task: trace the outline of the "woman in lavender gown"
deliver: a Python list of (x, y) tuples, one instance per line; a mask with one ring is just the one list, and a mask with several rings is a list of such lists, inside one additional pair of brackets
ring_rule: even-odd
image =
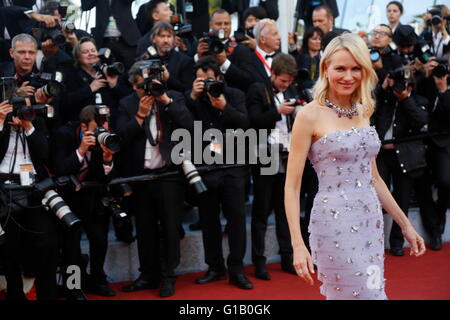
[[(294, 252), (294, 265), (299, 276), (308, 283), (313, 284), (314, 264), (318, 267), (318, 279), (322, 282), (321, 293), (328, 299), (387, 299), (384, 288), (384, 242), (382, 206), (401, 227), (404, 235), (411, 246), (411, 254), (419, 256), (425, 253), (424, 240), (420, 237), (394, 199), (377, 171), (375, 159), (380, 147), (380, 141), (374, 128), (369, 125), (369, 117), (373, 113), (375, 103), (371, 95), (376, 83), (376, 75), (372, 68), (367, 46), (361, 38), (354, 34), (345, 34), (334, 39), (326, 48), (320, 66), (320, 77), (314, 88), (314, 101), (303, 108), (297, 115), (293, 130), (285, 190), (285, 204)], [(298, 201), (305, 161), (308, 156), (319, 178), (319, 191), (315, 198), (309, 226), (311, 253), (306, 248), (302, 238), (299, 223), (300, 206)]]

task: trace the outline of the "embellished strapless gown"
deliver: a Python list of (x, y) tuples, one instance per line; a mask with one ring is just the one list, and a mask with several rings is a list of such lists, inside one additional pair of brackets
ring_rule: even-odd
[(382, 209), (373, 184), (372, 175), (372, 158), (376, 157), (381, 145), (379, 138), (374, 127), (364, 127), (332, 132), (313, 143), (308, 156), (317, 174), (319, 181), (319, 190), (315, 198), (309, 226), (310, 238), (310, 244), (313, 261), (318, 266), (318, 279), (322, 282), (321, 293), (328, 299), (387, 300), (384, 289), (384, 241)]

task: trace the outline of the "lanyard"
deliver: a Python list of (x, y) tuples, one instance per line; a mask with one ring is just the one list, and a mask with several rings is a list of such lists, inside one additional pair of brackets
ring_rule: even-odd
[[(23, 135), (22, 136), (23, 132), (20, 127), (19, 127), (16, 132), (16, 136), (14, 149), (14, 153), (12, 161), (12, 165), (10, 167), (10, 175), (12, 175), (13, 174), (17, 158), (17, 154), (19, 138), (22, 144), (23, 151), (24, 157), (24, 161), (26, 158), (26, 140), (24, 136)], [(12, 131), (12, 126), (11, 129)]]
[(261, 55), (258, 51), (255, 51), (255, 53), (259, 59), (265, 66), (271, 73), (271, 69), (270, 67), (266, 61)]
[[(145, 127), (148, 137), (149, 142), (152, 146), (156, 146), (157, 145), (161, 142), (162, 138), (161, 124), (160, 120), (160, 116), (158, 106), (155, 104), (151, 111), (149, 116), (145, 119), (148, 119), (146, 124), (145, 122)], [(151, 118), (154, 114), (156, 117), (156, 124), (157, 130), (156, 139), (154, 138), (153, 137), (150, 126), (151, 124)]]

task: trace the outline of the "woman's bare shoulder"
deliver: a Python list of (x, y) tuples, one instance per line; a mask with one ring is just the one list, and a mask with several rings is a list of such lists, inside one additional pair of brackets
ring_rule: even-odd
[(301, 108), (296, 117), (297, 118), (310, 122), (311, 124), (315, 122), (319, 116), (322, 106), (315, 100)]

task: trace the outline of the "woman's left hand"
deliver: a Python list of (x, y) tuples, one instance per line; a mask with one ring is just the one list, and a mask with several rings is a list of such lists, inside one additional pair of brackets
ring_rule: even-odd
[(412, 225), (409, 225), (409, 226), (402, 230), (403, 235), (410, 245), (411, 246), (411, 250), (410, 255), (420, 256), (424, 254), (426, 250), (425, 245), (424, 239), (419, 235), (418, 234)]

